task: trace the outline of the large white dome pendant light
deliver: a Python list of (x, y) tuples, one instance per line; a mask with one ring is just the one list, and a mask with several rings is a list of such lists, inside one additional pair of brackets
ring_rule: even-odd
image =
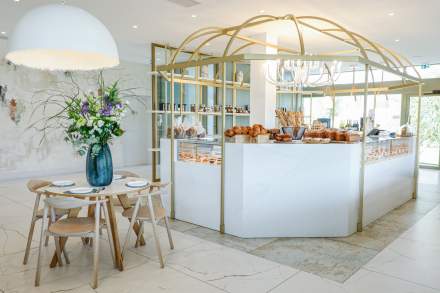
[(9, 40), (9, 49), (5, 58), (14, 64), (44, 70), (77, 71), (95, 70), (113, 67), (119, 65), (119, 58), (117, 46), (112, 36), (105, 26), (96, 18), (86, 11), (76, 7), (65, 5), (47, 5), (32, 10), (22, 17), (16, 26)]

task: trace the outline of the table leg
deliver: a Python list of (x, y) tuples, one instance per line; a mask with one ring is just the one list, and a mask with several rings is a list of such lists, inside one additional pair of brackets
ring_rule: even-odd
[(111, 199), (107, 202), (108, 211), (109, 215), (110, 227), (114, 245), (113, 244), (114, 250), (114, 252), (116, 263), (117, 268), (121, 271), (123, 271), (123, 265), (122, 252), (121, 250), (119, 238), (117, 224), (115, 211)]
[[(75, 208), (77, 209), (71, 209), (69, 212), (68, 217), (71, 218), (76, 218), (78, 215), (80, 211), (80, 208)], [(54, 254), (50, 264), (50, 268), (53, 268), (57, 266), (58, 260), (57, 254), (55, 251)], [(59, 240), (60, 246), (60, 250), (63, 251), (68, 238), (66, 237), (60, 237)]]
[[(132, 207), (129, 200), (128, 196), (124, 194), (117, 195), (123, 209), (126, 210)], [(133, 227), (133, 229), (136, 235), (138, 235), (140, 231), (140, 226), (136, 221)], [(143, 235), (141, 235), (139, 244), (142, 246), (146, 245)]]

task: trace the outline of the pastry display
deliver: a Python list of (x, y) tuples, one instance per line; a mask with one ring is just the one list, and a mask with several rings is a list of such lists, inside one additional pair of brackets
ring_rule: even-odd
[(366, 160), (370, 162), (390, 158), (397, 156), (406, 155), (412, 153), (412, 148), (410, 143), (407, 139), (401, 138), (403, 139), (392, 139), (379, 141), (375, 142), (371, 142), (367, 143), (366, 148)]
[(326, 138), (312, 137), (307, 137), (303, 139), (303, 143), (310, 144), (327, 144), (331, 142), (330, 138)]
[(277, 109), (275, 111), (280, 123), (283, 127), (299, 127), (303, 125), (304, 117), (303, 113), (301, 112), (290, 112)]
[[(231, 142), (235, 142), (239, 143), (248, 142), (250, 141), (249, 138), (254, 138), (253, 142), (258, 142), (261, 140), (256, 140), (254, 139), (261, 135), (265, 135), (267, 136), (267, 140), (269, 140), (269, 135), (270, 137), (268, 130), (264, 128), (261, 124), (256, 124), (252, 126), (235, 126), (231, 128), (226, 130), (224, 133), (225, 137), (229, 138), (228, 141)], [(239, 136), (245, 136), (248, 138), (240, 137), (240, 139), (231, 140), (231, 138), (236, 138)]]
[(292, 136), (288, 134), (275, 134), (274, 137), (276, 142), (291, 142), (292, 140)]
[[(178, 117), (175, 122), (174, 131), (174, 138), (176, 139), (195, 138), (202, 138), (206, 136), (206, 131), (202, 125), (200, 121), (196, 120), (193, 118), (187, 118), (183, 120), (183, 118), (182, 117)], [(171, 128), (167, 128), (167, 137), (170, 138), (171, 136)]]
[(334, 129), (329, 128), (327, 129), (323, 129), (307, 130), (304, 135), (304, 138), (308, 140), (306, 141), (308, 142), (312, 141), (308, 138), (313, 138), (326, 139), (325, 141), (329, 140), (335, 142), (340, 142), (353, 143), (360, 142), (361, 137), (360, 136), (359, 132)]
[(178, 157), (180, 161), (184, 161), (191, 162), (207, 164), (214, 165), (221, 165), (221, 157), (220, 155), (208, 154), (195, 154), (192, 152), (186, 152), (182, 151), (178, 153)]

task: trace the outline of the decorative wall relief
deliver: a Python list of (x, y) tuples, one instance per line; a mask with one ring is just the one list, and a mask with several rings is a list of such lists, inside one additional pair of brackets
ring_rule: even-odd
[(5, 85), (0, 85), (0, 102), (2, 105), (6, 103), (6, 98), (7, 86)]
[(25, 107), (24, 102), (21, 101), (14, 98), (13, 98), (8, 102), (9, 112), (9, 116), (12, 121), (16, 124), (18, 125), (21, 120), (23, 114), (25, 110)]

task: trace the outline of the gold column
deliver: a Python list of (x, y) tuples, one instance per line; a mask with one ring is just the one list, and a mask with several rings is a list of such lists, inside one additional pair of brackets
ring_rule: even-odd
[(225, 187), (225, 139), (224, 134), (226, 122), (226, 112), (225, 108), (226, 98), (226, 64), (224, 61), (222, 64), (222, 112), (221, 145), (222, 158), (221, 171), (221, 183), (220, 206), (220, 231), (222, 234), (225, 233), (224, 205), (225, 197), (224, 199)]
[(357, 231), (362, 233), (363, 227), (363, 218), (364, 196), (365, 174), (365, 165), (366, 161), (365, 158), (366, 136), (366, 120), (367, 116), (368, 98), (368, 78), (369, 66), (367, 63), (365, 66), (365, 75), (364, 94), (364, 98), (363, 121), (362, 141), (361, 152), (361, 165), (359, 183), (359, 203), (358, 210)]
[(175, 125), (174, 106), (174, 71), (172, 68), (171, 72), (170, 89), (170, 99), (171, 121), (171, 127), (170, 146), (171, 152), (170, 156), (171, 164), (171, 195), (170, 206), (171, 204), (170, 213), (170, 217), (175, 220), (175, 161), (174, 163), (175, 157), (175, 152), (174, 129)]

